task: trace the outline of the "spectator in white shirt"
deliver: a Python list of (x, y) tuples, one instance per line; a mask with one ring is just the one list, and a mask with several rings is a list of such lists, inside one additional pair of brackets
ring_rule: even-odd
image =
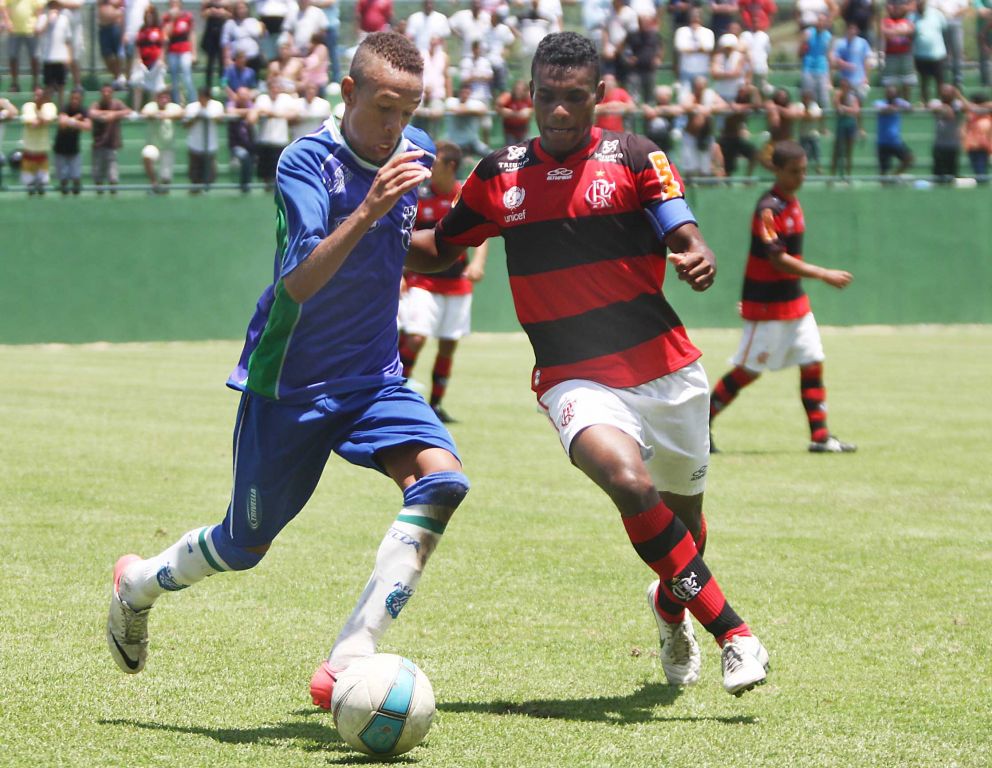
[(963, 23), (970, 6), (969, 0), (930, 0), (930, 4), (938, 9), (944, 16), (947, 23), (943, 31), (943, 36), (947, 53), (947, 64), (950, 66), (954, 85), (961, 89), (963, 79), (962, 72), (964, 53)]
[(331, 114), (331, 104), (325, 99), (320, 97), (317, 86), (311, 83), (304, 86), (302, 96), (298, 99), (296, 113), (290, 119), (290, 139), (294, 140), (318, 131)]
[(266, 191), (271, 191), (274, 187), (278, 159), (282, 151), (290, 142), (289, 123), (298, 116), (299, 108), (296, 97), (284, 91), (279, 77), (270, 77), (267, 84), (268, 92), (257, 97), (254, 111), (249, 122), (258, 124), (256, 143), (258, 158), (258, 177), (264, 183)]
[(436, 10), (433, 0), (423, 0), (423, 10), (415, 12), (408, 17), (404, 33), (422, 52), (429, 49), (431, 39), (435, 37), (445, 38), (449, 36), (450, 32), (449, 20), (444, 14)]
[(49, 0), (46, 10), (39, 14), (35, 27), (39, 43), (39, 58), (42, 64), (42, 84), (56, 96), (55, 102), (60, 108), (64, 100), (64, 91), (70, 66), (73, 60), (72, 53), (72, 20), (68, 11), (61, 10), (57, 0)]
[(724, 100), (730, 102), (734, 101), (745, 81), (745, 69), (746, 63), (745, 56), (739, 48), (739, 42), (737, 37), (730, 32), (721, 36), (717, 43), (717, 50), (713, 57), (711, 65), (711, 76), (715, 92)]
[(224, 105), (219, 101), (210, 98), (210, 90), (203, 85), (198, 91), (198, 100), (187, 105), (183, 122), (187, 130), (188, 170), (189, 180), (193, 187), (190, 192), (195, 194), (206, 188), (216, 180), (216, 155), (218, 148), (218, 121), (224, 117)]
[(283, 25), (283, 36), (288, 35), (291, 39), (295, 56), (305, 56), (310, 51), (312, 38), (318, 34), (322, 37), (326, 36), (328, 21), (324, 11), (309, 0), (298, 0), (298, 5), (292, 5), (285, 18)]
[(691, 89), (693, 79), (700, 76), (708, 77), (710, 70), (710, 62), (715, 46), (715, 39), (712, 31), (702, 25), (700, 9), (695, 7), (690, 10), (689, 25), (679, 27), (675, 32), (674, 45), (679, 86), (684, 92)]
[(603, 68), (604, 72), (615, 75), (621, 86), (626, 84), (626, 69), (624, 59), (624, 53), (627, 37), (638, 31), (638, 14), (623, 0), (613, 0), (602, 31), (600, 48)]
[(490, 14), (482, 10), (480, 0), (471, 0), (469, 8), (455, 12), (450, 19), (451, 32), (462, 41), (462, 58), (471, 55), (472, 42), (483, 40), (486, 30), (491, 26), (491, 18)]
[[(769, 66), (769, 59), (771, 52), (771, 43), (770, 38), (766, 31), (757, 28), (741, 32), (738, 37), (747, 61), (748, 74), (751, 84), (757, 87), (763, 96), (768, 96), (770, 87), (768, 82)], [(737, 29), (740, 25), (732, 24), (731, 31)]]
[(508, 51), (518, 37), (516, 31), (504, 22), (502, 16), (498, 14), (490, 14), (491, 23), (482, 36), (483, 50), (493, 69), (493, 91), (498, 93), (505, 89), (508, 76), (508, 71), (506, 62)]

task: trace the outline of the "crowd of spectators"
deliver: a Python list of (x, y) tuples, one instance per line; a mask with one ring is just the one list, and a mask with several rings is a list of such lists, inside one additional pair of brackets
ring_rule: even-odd
[[(54, 149), (56, 178), (63, 193), (80, 191), (80, 134), (92, 134), (92, 180), (98, 191), (116, 186), (122, 121), (143, 119), (148, 133), (141, 160), (153, 193), (169, 190), (180, 126), (185, 133), (189, 182), (194, 192), (215, 182), (219, 140), (223, 132), (243, 190), (257, 180), (270, 188), (279, 153), (292, 139), (318, 127), (329, 116), (349, 48), (368, 33), (391, 27), (409, 36), (424, 56), (424, 100), (413, 121), (432, 135), (449, 139), (469, 155), (484, 155), (497, 141), (518, 142), (530, 134), (531, 110), (525, 66), (542, 37), (564, 27), (562, 0), (470, 0), (446, 15), (427, 0), (405, 18), (396, 18), (392, 0), (357, 0), (353, 3), (355, 39), (340, 41), (341, 11), (339, 0), (205, 0), (195, 11), (174, 0), (164, 7), (145, 0), (97, 0), (98, 43), (107, 78), (98, 100), (87, 107), (79, 90), (82, 49), (81, 0), (0, 0), (0, 28), (8, 37), (10, 92), (22, 88), (25, 57), (34, 97), (19, 108), (0, 99), (0, 123), (17, 118), (24, 124), (19, 171), (30, 194), (41, 193), (48, 185), (47, 151)], [(982, 94), (963, 95), (963, 18), (975, 14), (982, 85), (989, 85), (992, 38), (992, 0), (891, 0), (882, 6), (868, 0), (795, 0), (794, 47), (799, 65), (797, 88), (775, 87), (769, 82), (772, 22), (782, 17), (772, 0), (564, 0), (581, 6), (581, 24), (601, 53), (606, 91), (596, 118), (604, 129), (640, 129), (666, 151), (677, 152), (680, 170), (687, 178), (731, 176), (769, 165), (773, 142), (794, 138), (805, 146), (814, 173), (851, 176), (855, 144), (867, 138), (862, 114), (874, 112), (879, 174), (906, 173), (916, 162), (902, 135), (902, 115), (914, 110), (933, 114), (933, 176), (948, 181), (959, 175), (960, 155), (966, 155), (976, 178), (987, 179), (992, 133), (989, 100)], [(203, 86), (196, 88), (192, 71), (199, 61)], [(870, 97), (873, 85), (884, 97)], [(820, 148), (832, 136), (832, 149)]]

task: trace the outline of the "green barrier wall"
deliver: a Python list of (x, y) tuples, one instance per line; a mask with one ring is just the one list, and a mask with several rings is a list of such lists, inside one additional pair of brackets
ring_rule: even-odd
[[(0, 194), (0, 343), (72, 342), (241, 338), (259, 293), (271, 276), (274, 241), (274, 206), (261, 192), (245, 197), (217, 191), (196, 198), (179, 192), (162, 199), (131, 193), (100, 197), (30, 199)], [(813, 262), (852, 270), (856, 281), (842, 293), (816, 283), (808, 286), (820, 324), (992, 323), (992, 190), (873, 188), (809, 188), (802, 193), (807, 222), (806, 257)], [(736, 187), (691, 191), (690, 201), (719, 262), (718, 284), (707, 293), (697, 295), (670, 277), (667, 293), (689, 327), (725, 327), (737, 325), (736, 305), (749, 233), (751, 209), (761, 189)], [(486, 279), (477, 287), (474, 328), (481, 331), (518, 330), (508, 292), (501, 239), (492, 242)]]

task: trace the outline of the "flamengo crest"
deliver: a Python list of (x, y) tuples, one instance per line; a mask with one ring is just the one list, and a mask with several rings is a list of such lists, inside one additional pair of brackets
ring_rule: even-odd
[(613, 203), (612, 199), (612, 195), (616, 188), (616, 183), (608, 181), (605, 179), (599, 178), (592, 181), (587, 189), (584, 196), (585, 201), (594, 209), (600, 209), (612, 207)]

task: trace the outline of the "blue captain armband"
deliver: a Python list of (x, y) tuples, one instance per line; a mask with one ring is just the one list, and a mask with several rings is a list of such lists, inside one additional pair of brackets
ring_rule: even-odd
[(645, 209), (647, 216), (659, 239), (664, 242), (666, 236), (679, 227), (687, 223), (698, 223), (684, 198), (680, 197), (667, 200), (651, 202)]

